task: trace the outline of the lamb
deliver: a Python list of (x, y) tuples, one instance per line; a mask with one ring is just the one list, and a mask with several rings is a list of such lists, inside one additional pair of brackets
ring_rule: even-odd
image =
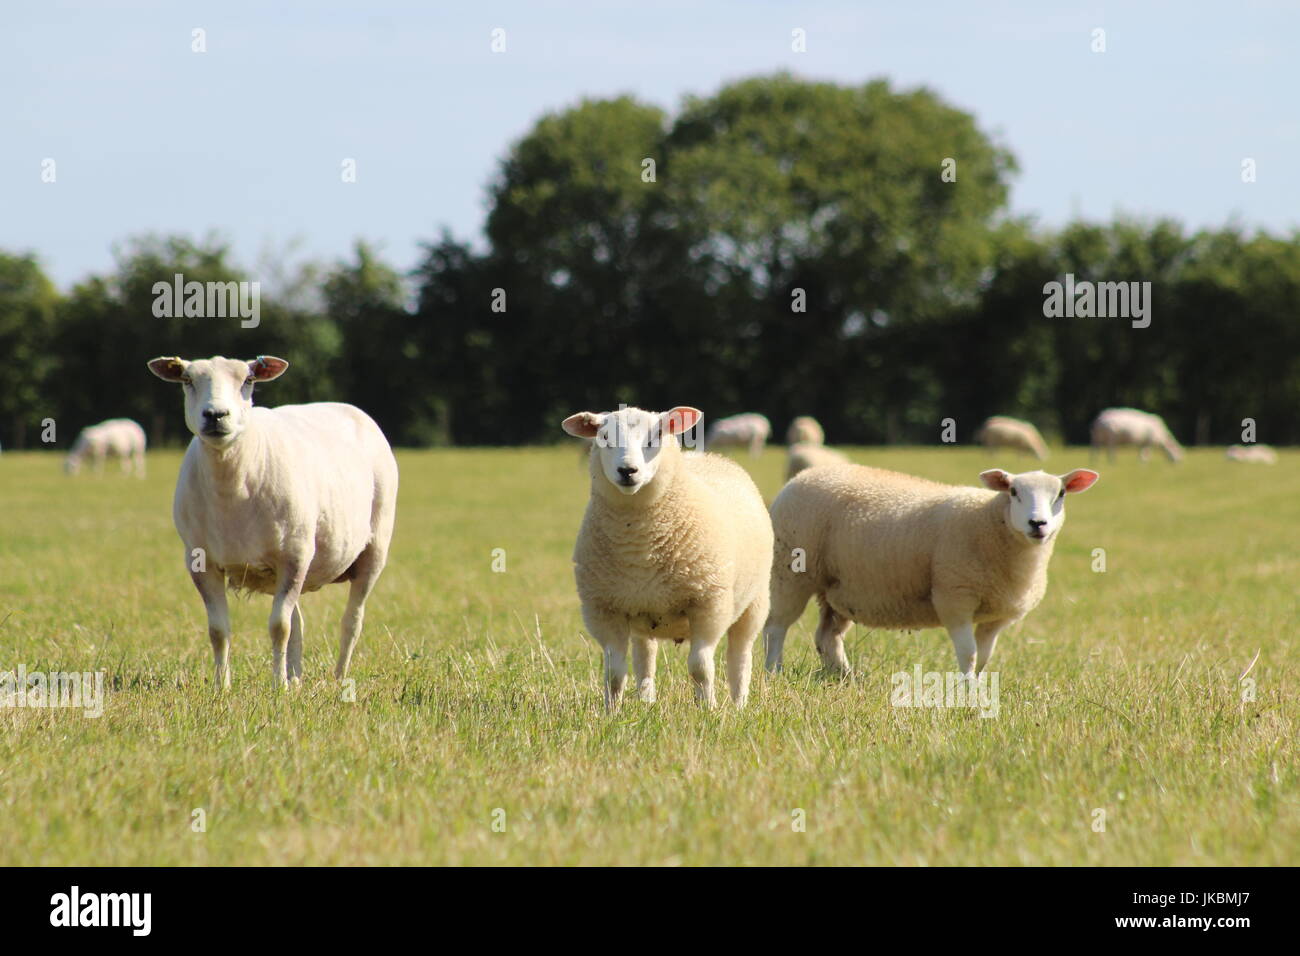
[(981, 443), (988, 450), (999, 448), (1011, 448), (1023, 451), (1033, 455), (1039, 460), (1045, 460), (1048, 456), (1047, 446), (1035, 426), (1029, 422), (1005, 416), (992, 416), (987, 418), (975, 435), (975, 440)]
[(145, 478), (145, 460), (146, 438), (143, 428), (133, 420), (117, 417), (83, 429), (74, 443), (65, 461), (65, 471), (72, 476), (80, 472), (84, 459), (89, 458), (93, 461), (96, 473), (103, 473), (105, 458), (112, 456), (120, 457), (122, 472), (128, 474), (134, 473), (138, 478)]
[(638, 694), (643, 701), (654, 701), (657, 640), (691, 641), (687, 667), (694, 681), (696, 701), (714, 707), (714, 653), (725, 632), (727, 636), (727, 673), (731, 699), (743, 708), (749, 692), (752, 646), (767, 615), (773, 540), (770, 518), (756, 486), (742, 466), (714, 453), (686, 457), (674, 436), (695, 427), (703, 413), (683, 405), (661, 414), (630, 407), (607, 413), (579, 412), (565, 419), (561, 427), (572, 436), (595, 439), (589, 465), (591, 480), (589, 501), (573, 553), (577, 588), (587, 629), (604, 651), (605, 705), (610, 712), (619, 705), (627, 673), (627, 654), (630, 642)]
[(1263, 444), (1251, 444), (1249, 445), (1232, 445), (1227, 448), (1225, 456), (1228, 460), (1244, 463), (1276, 464), (1278, 459), (1276, 451), (1270, 446)]
[(842, 638), (853, 622), (886, 629), (947, 628), (963, 678), (971, 679), (989, 663), (999, 632), (1034, 609), (1045, 593), (1048, 563), (1064, 518), (1064, 495), (1086, 491), (1100, 476), (1092, 470), (1077, 469), (1059, 477), (1038, 471), (1015, 475), (996, 468), (979, 475), (987, 490), (950, 486), (890, 471), (856, 465), (807, 470), (784, 487), (772, 505), (775, 551), (770, 614), (764, 630), (768, 670), (781, 668), (785, 634), (815, 594), (822, 609), (814, 641), (825, 667), (833, 673), (849, 671)]
[(786, 478), (787, 482), (803, 471), (810, 468), (848, 463), (849, 459), (842, 453), (819, 444), (799, 443), (790, 446), (787, 455), (787, 469)]
[(823, 429), (816, 419), (809, 416), (799, 416), (792, 421), (787, 431), (786, 438), (787, 447), (799, 444), (814, 445), (823, 445), (825, 440)]
[(1161, 449), (1171, 462), (1180, 462), (1184, 455), (1182, 447), (1173, 436), (1160, 416), (1130, 408), (1109, 408), (1100, 413), (1092, 424), (1091, 435), (1093, 458), (1103, 446), (1107, 451), (1109, 460), (1114, 461), (1116, 447), (1122, 445), (1138, 445), (1140, 449), (1139, 456), (1142, 461), (1148, 460), (1150, 449), (1153, 445)]
[(704, 444), (705, 448), (732, 446), (747, 447), (752, 457), (759, 457), (771, 433), (770, 421), (759, 413), (745, 413), (714, 421), (708, 430)]
[(247, 361), (218, 357), (193, 362), (174, 357), (157, 357), (147, 364), (158, 378), (184, 386), (186, 424), (194, 435), (182, 462), (173, 503), (174, 522), (184, 545), (186, 567), (205, 604), (214, 659), (214, 686), (230, 688), (227, 587), (274, 596), (269, 623), (273, 662), (271, 679), (277, 688), (301, 681), (304, 621), (299, 596), (331, 583), (351, 582), (343, 619), (335, 677), (345, 678), (364, 617), (364, 604), (386, 562), (395, 516), (399, 472), (389, 444), (374, 421), (354, 406), (337, 403), (252, 407), (254, 385), (279, 378), (289, 363), (271, 355)]

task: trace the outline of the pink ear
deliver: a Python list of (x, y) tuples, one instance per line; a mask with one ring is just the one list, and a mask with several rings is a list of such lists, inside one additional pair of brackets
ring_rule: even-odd
[(663, 414), (662, 419), (667, 434), (676, 435), (689, 431), (702, 419), (702, 412), (698, 409), (688, 406), (679, 406)]
[(995, 491), (1009, 491), (1012, 485), (1012, 480), (1013, 476), (1009, 473), (1000, 469), (991, 469), (980, 474), (980, 477), (986, 487)]
[(277, 357), (263, 355), (248, 363), (250, 375), (258, 382), (264, 382), (272, 380), (282, 375), (287, 368), (289, 363), (285, 360)]
[(187, 362), (177, 357), (160, 357), (150, 360), (147, 364), (151, 371), (158, 377), (168, 382), (176, 383), (182, 380)]
[(595, 437), (603, 421), (603, 416), (589, 411), (583, 411), (570, 416), (562, 422), (562, 427), (565, 432), (575, 437), (590, 439)]
[(1099, 478), (1099, 473), (1086, 469), (1077, 469), (1061, 477), (1066, 493), (1077, 493), (1085, 491), (1093, 485)]

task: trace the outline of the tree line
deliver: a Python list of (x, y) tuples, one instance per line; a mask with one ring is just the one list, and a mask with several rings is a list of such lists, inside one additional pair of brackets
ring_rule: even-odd
[[(761, 410), (779, 430), (794, 415), (813, 414), (837, 444), (936, 443), (949, 417), (965, 442), (987, 414), (1017, 414), (1069, 443), (1086, 442), (1089, 421), (1104, 406), (1129, 405), (1161, 413), (1185, 443), (1238, 442), (1244, 418), (1255, 419), (1261, 442), (1300, 442), (1300, 322), (1300, 235), (1278, 236), (1230, 225), (1191, 233), (1174, 220), (1078, 222), (1051, 231), (1007, 212), (1016, 159), (973, 118), (925, 89), (896, 90), (883, 80), (850, 87), (777, 74), (731, 83), (709, 97), (688, 97), (674, 115), (629, 97), (585, 101), (543, 117), (510, 148), (489, 184), (483, 243), (443, 234), (425, 243), (417, 266), (404, 274), (361, 241), (347, 260), (325, 265), (241, 268), (218, 237), (134, 236), (117, 246), (114, 269), (58, 291), (30, 252), (0, 253), (0, 444), (39, 447), (44, 422), (56, 421), (61, 448), (84, 426), (110, 417), (135, 417), (159, 444), (186, 438), (177, 395), (148, 375), (143, 362), (154, 355), (279, 355), (291, 361), (290, 373), (258, 393), (260, 403), (347, 400), (373, 415), (396, 445), (513, 444), (560, 440), (559, 420), (575, 410), (696, 404), (712, 417)], [(158, 286), (179, 274), (188, 282), (259, 282), (263, 293), (256, 327), (229, 316), (157, 314)], [(1149, 310), (1145, 320), (1061, 312), (1059, 289), (1128, 282)]]

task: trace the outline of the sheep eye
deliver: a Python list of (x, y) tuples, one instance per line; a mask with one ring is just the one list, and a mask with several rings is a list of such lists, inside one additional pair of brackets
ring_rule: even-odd
[(1009, 491), (1011, 497), (1016, 498), (1019, 497), (1016, 490), (1013, 486)]
[(183, 386), (189, 387), (193, 384), (191, 379), (187, 376), (180, 378)]
[(245, 386), (250, 386), (254, 384), (255, 379), (251, 376), (249, 376), (244, 383)]

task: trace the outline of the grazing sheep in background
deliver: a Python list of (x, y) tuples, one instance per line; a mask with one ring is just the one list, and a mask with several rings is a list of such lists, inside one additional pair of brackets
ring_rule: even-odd
[(825, 667), (834, 672), (848, 671), (842, 637), (853, 622), (886, 629), (946, 628), (954, 646), (959, 672), (970, 678), (986, 666), (1000, 632), (1035, 608), (1045, 593), (1048, 563), (1064, 517), (1064, 495), (1085, 491), (1099, 478), (1096, 472), (1080, 468), (1060, 477), (1038, 471), (1015, 475), (994, 468), (980, 474), (987, 490), (946, 485), (899, 473), (856, 465), (811, 469), (785, 486), (772, 505), (775, 546), (770, 614), (764, 630), (768, 670), (780, 669), (786, 632), (815, 595), (822, 607), (815, 643)]
[(799, 416), (792, 421), (787, 431), (786, 438), (786, 445), (792, 446), (799, 444), (812, 445), (824, 445), (824, 433), (822, 428), (815, 418), (808, 416)]
[(815, 467), (848, 463), (849, 459), (842, 453), (819, 444), (807, 444), (801, 443), (792, 445), (788, 448), (786, 481), (790, 480), (802, 471)]
[(743, 707), (749, 690), (752, 645), (767, 615), (773, 537), (771, 523), (757, 487), (742, 467), (721, 455), (685, 456), (674, 436), (692, 428), (702, 417), (697, 409), (682, 406), (661, 414), (630, 407), (607, 413), (579, 412), (564, 420), (562, 428), (573, 436), (595, 439), (590, 459), (590, 498), (574, 550), (575, 576), (586, 628), (603, 650), (607, 709), (617, 707), (627, 674), (627, 654), (630, 642), (639, 696), (651, 702), (655, 695), (656, 639), (690, 640), (688, 669), (695, 682), (696, 700), (714, 706), (714, 649), (727, 634), (727, 672), (731, 698)]
[(274, 595), (269, 625), (273, 659), (272, 678), (277, 687), (301, 679), (303, 627), (299, 596), (331, 583), (351, 582), (342, 624), (336, 677), (344, 678), (363, 622), (365, 601), (385, 565), (394, 521), (399, 472), (389, 444), (375, 422), (351, 404), (321, 403), (263, 408), (251, 404), (255, 383), (272, 381), (284, 372), (289, 363), (270, 355), (249, 362), (221, 357), (190, 362), (174, 357), (154, 358), (147, 365), (161, 379), (184, 385), (186, 423), (194, 435), (181, 465), (173, 506), (174, 522), (185, 546), (185, 564), (207, 610), (217, 688), (228, 688), (230, 625), (225, 587)]
[(1182, 447), (1173, 436), (1160, 416), (1130, 408), (1110, 408), (1101, 412), (1093, 422), (1091, 430), (1092, 452), (1094, 459), (1099, 449), (1103, 448), (1107, 450), (1109, 460), (1115, 461), (1115, 447), (1123, 445), (1136, 445), (1140, 447), (1139, 458), (1143, 461), (1148, 460), (1150, 449), (1153, 445), (1161, 449), (1172, 463), (1181, 461), (1184, 454)]
[(146, 438), (142, 427), (131, 419), (117, 418), (84, 428), (75, 441), (65, 461), (65, 471), (72, 475), (78, 474), (85, 459), (89, 458), (93, 462), (95, 473), (103, 473), (105, 458), (114, 456), (120, 458), (122, 471), (128, 474), (133, 473), (140, 478), (145, 478), (145, 460)]
[(758, 413), (744, 413), (714, 421), (708, 430), (704, 444), (704, 451), (716, 447), (735, 446), (748, 448), (751, 456), (759, 457), (771, 433), (771, 427), (767, 418)]
[(1032, 454), (1040, 461), (1048, 458), (1048, 449), (1038, 430), (1029, 422), (1005, 416), (993, 416), (986, 419), (975, 435), (975, 440), (982, 444), (984, 448), (990, 451), (997, 448), (1012, 448)]
[(1271, 447), (1264, 444), (1251, 444), (1249, 445), (1232, 445), (1227, 448), (1225, 457), (1231, 461), (1246, 463), (1276, 464), (1278, 459), (1276, 451)]

